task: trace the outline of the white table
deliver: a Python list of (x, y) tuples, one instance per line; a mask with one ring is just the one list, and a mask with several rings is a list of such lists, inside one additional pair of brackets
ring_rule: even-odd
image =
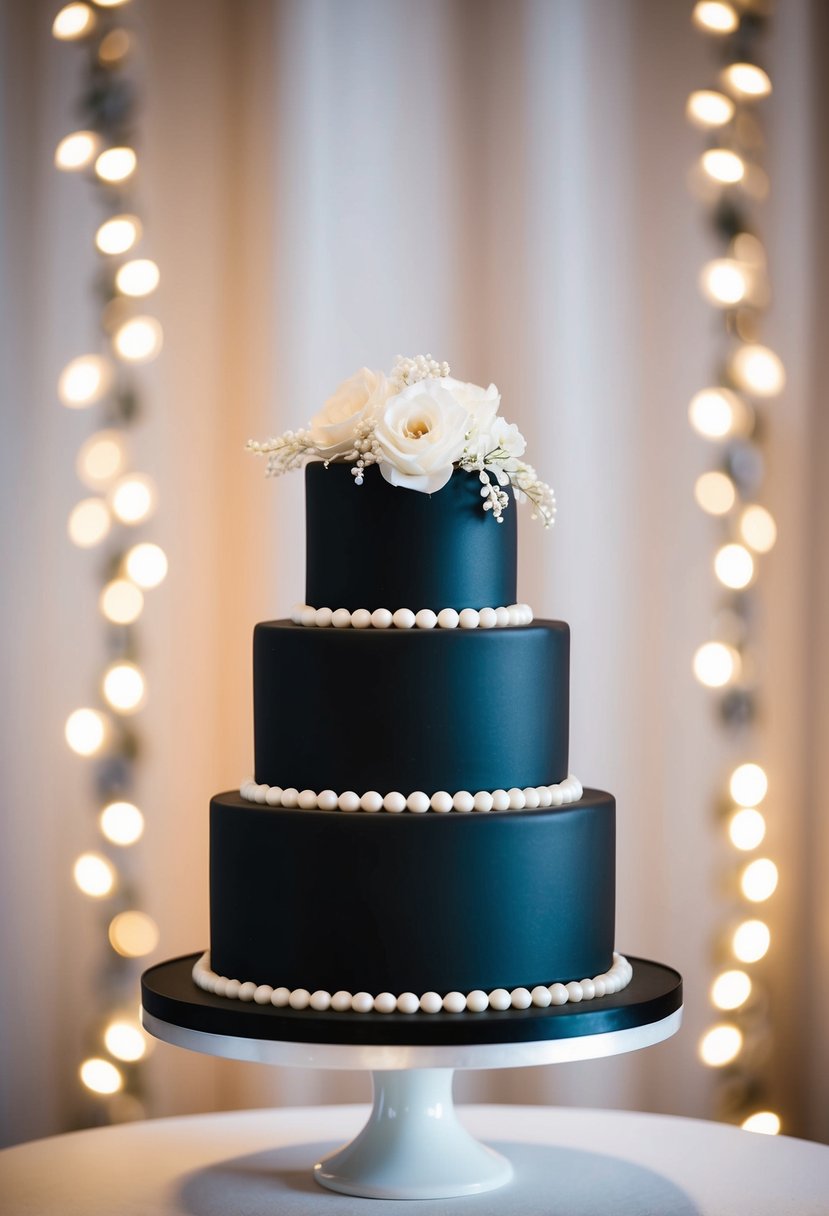
[(515, 1165), (515, 1179), (506, 1188), (486, 1194), (436, 1202), (368, 1200), (326, 1192), (313, 1181), (311, 1168), (322, 1152), (355, 1135), (368, 1117), (366, 1106), (337, 1106), (253, 1111), (151, 1121), (63, 1135), (0, 1152), (0, 1208), (5, 1216), (309, 1216), (319, 1213), (366, 1216), (471, 1213), (480, 1216), (724, 1216), (825, 1216), (829, 1210), (829, 1147), (784, 1137), (769, 1137), (710, 1122), (637, 1113), (508, 1106), (459, 1107), (460, 1119), (474, 1135), (498, 1146)]

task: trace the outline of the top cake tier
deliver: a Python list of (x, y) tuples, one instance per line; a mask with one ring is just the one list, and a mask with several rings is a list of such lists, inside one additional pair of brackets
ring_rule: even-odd
[(348, 464), (313, 462), (306, 466), (306, 602), (317, 607), (361, 609), (457, 609), (507, 606), (516, 601), (517, 540), (515, 507), (505, 511), (500, 524), (482, 508), (478, 474), (456, 470), (444, 488), (431, 495), (391, 486), (375, 467), (367, 468), (363, 485), (356, 486)]

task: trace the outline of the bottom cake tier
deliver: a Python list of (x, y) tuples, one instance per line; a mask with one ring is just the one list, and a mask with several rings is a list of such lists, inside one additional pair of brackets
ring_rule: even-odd
[(210, 821), (210, 970), (244, 984), (307, 992), (416, 994), (526, 989), (608, 975), (613, 967), (615, 892), (615, 801), (608, 793), (586, 789), (580, 801), (570, 806), (450, 815), (385, 814), (252, 805), (233, 792), (212, 799)]

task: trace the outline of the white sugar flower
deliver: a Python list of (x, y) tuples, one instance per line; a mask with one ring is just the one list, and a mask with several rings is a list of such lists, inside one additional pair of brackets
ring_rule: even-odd
[(363, 368), (339, 386), (311, 421), (308, 430), (311, 442), (321, 456), (328, 460), (354, 449), (355, 429), (361, 424), (372, 419), (386, 400), (391, 390), (384, 373)]
[(494, 384), (490, 384), (486, 389), (475, 384), (463, 382), (447, 376), (441, 382), (452, 394), (458, 403), (464, 407), (471, 417), (473, 423), (479, 430), (486, 431), (496, 419), (501, 399), (500, 392)]
[(377, 419), (374, 435), (378, 448), (380, 470), (384, 478), (392, 484), (426, 493), (438, 492), (449, 480), (453, 470), (453, 463), (461, 459), (469, 423), (469, 415), (466, 408), (447, 387), (447, 378), (420, 380), (387, 400)]

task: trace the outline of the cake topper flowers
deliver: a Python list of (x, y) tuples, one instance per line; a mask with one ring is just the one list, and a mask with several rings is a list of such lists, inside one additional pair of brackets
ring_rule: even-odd
[(538, 478), (534, 468), (522, 459), (526, 445), (519, 429), (499, 415), (500, 394), (493, 383), (487, 389), (451, 378), (449, 365), (421, 355), (414, 358), (398, 357), (389, 375), (364, 367), (340, 385), (306, 427), (262, 442), (250, 440), (246, 450), (267, 457), (267, 474), (273, 477), (302, 466), (310, 460), (349, 462), (356, 486), (362, 485), (366, 469), (376, 463), (382, 476), (393, 485), (424, 493), (435, 493), (447, 483), (456, 468), (479, 473), (483, 508), (500, 523), (510, 498), (504, 487), (511, 484), (518, 498), (527, 498), (546, 528), (554, 524), (556, 509), (553, 489)]

